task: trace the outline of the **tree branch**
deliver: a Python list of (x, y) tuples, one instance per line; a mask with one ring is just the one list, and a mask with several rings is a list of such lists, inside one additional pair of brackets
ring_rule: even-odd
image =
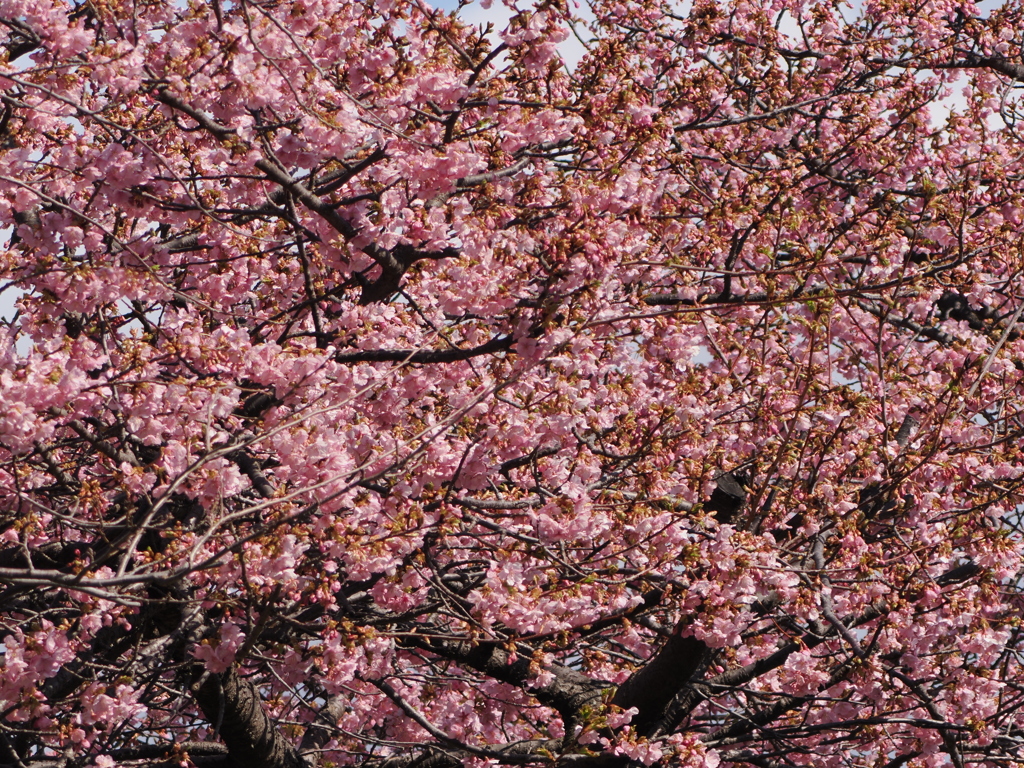
[(500, 352), (510, 352), (516, 339), (511, 335), (497, 336), (482, 344), (468, 349), (412, 350), (407, 349), (387, 350), (362, 350), (350, 352), (340, 352), (335, 355), (335, 361), (341, 363), (378, 362), (393, 362), (417, 364), (443, 363), (464, 361), (478, 356)]
[(234, 669), (219, 675), (204, 672), (192, 686), (191, 691), (206, 719), (215, 726), (219, 724), (218, 732), (234, 763), (247, 768), (309, 768), (296, 749), (284, 739), (262, 708), (259, 694), (253, 685), (239, 676)]
[(441, 640), (416, 634), (407, 641), (414, 646), (517, 687), (527, 690), (542, 703), (557, 710), (567, 722), (573, 720), (583, 707), (595, 705), (608, 686), (568, 667), (555, 664), (545, 666), (544, 670), (554, 675), (554, 680), (545, 686), (529, 687), (534, 678), (531, 660), (532, 649), (524, 647), (513, 662), (511, 653), (495, 643), (474, 643), (466, 641)]

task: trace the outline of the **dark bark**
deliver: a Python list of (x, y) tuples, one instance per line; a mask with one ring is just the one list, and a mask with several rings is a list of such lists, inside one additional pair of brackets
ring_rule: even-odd
[(332, 696), (326, 703), (312, 723), (307, 727), (300, 744), (299, 749), (302, 754), (313, 752), (321, 748), (330, 741), (332, 734), (344, 712), (345, 702), (341, 696)]
[(264, 498), (272, 498), (275, 494), (275, 490), (262, 471), (261, 467), (249, 453), (243, 450), (232, 453), (229, 457), (249, 479), (254, 489)]
[[(632, 720), (633, 727), (642, 735), (651, 735), (663, 731), (668, 721), (678, 720), (697, 703), (698, 697), (689, 694), (683, 701), (679, 698), (685, 690), (694, 693), (692, 682), (703, 674), (714, 653), (704, 642), (694, 637), (684, 637), (679, 634), (685, 626), (681, 622), (675, 633), (646, 665), (638, 670), (617, 690), (612, 703), (625, 709), (635, 707), (639, 710)], [(732, 472), (725, 472), (718, 477), (716, 489), (703, 507), (721, 524), (731, 523), (746, 501), (745, 476)]]
[[(533, 677), (528, 649), (514, 660), (508, 651), (494, 643), (480, 643), (444, 641), (424, 637), (411, 639), (411, 644), (496, 679), (524, 689)], [(559, 665), (550, 665), (544, 669), (553, 674), (555, 679), (546, 686), (528, 689), (540, 702), (557, 710), (565, 720), (572, 721), (584, 707), (594, 705), (600, 700), (603, 690), (608, 686), (570, 668)]]
[(654, 731), (664, 718), (666, 709), (681, 690), (685, 689), (696, 674), (704, 671), (711, 656), (711, 651), (704, 642), (693, 637), (674, 635), (648, 663), (621, 685), (612, 699), (612, 703), (625, 709), (636, 707), (639, 711), (630, 723), (639, 734), (648, 735)]
[(717, 486), (710, 499), (704, 505), (705, 510), (711, 512), (720, 524), (730, 524), (734, 519), (736, 514), (741, 508), (746, 498), (746, 490), (741, 481), (741, 477), (731, 472), (727, 472), (720, 475), (717, 479)]
[(298, 751), (284, 738), (262, 708), (259, 694), (255, 687), (231, 669), (219, 675), (203, 673), (192, 687), (192, 693), (205, 717), (214, 727), (226, 747), (233, 762), (245, 768), (308, 768)]
[(955, 66), (966, 68), (989, 68), (1014, 80), (1024, 81), (1024, 64), (1013, 62), (1002, 56), (981, 56), (972, 52), (964, 62), (958, 62)]
[(33, 51), (42, 44), (42, 38), (30, 27), (21, 20), (13, 18), (0, 19), (0, 24), (8, 28), (9, 32), (6, 40), (0, 46), (7, 51), (7, 61), (12, 62), (24, 55)]
[(389, 362), (417, 364), (457, 362), (483, 355), (509, 351), (516, 340), (513, 336), (499, 336), (470, 349), (413, 350), (406, 349), (386, 350), (361, 350), (337, 353), (335, 360), (340, 363), (379, 362)]

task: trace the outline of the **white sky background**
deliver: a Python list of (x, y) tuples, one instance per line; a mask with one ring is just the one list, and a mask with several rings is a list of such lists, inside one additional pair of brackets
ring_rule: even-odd
[[(515, 13), (499, 0), (494, 0), (490, 8), (485, 8), (477, 1), (464, 7), (459, 16), (461, 20), (470, 25), (484, 27), (489, 23), (494, 26), (493, 39), (498, 43), (497, 35), (507, 28), (509, 20)], [(570, 34), (569, 38), (558, 47), (564, 63), (571, 69), (582, 59), (586, 52), (586, 47), (575, 35)], [(593, 19), (589, 5), (585, 1), (569, 0), (571, 6), (575, 15), (585, 19)], [(458, 2), (454, 0), (435, 0), (431, 4), (435, 7), (448, 11), (458, 9)], [(586, 29), (578, 26), (576, 31), (586, 40), (588, 33)], [(524, 8), (534, 5), (528, 0), (517, 4)]]
[[(17, 299), (18, 293), (15, 288), (10, 288), (0, 295), (0, 319), (7, 321), (12, 320), (15, 312), (14, 303)], [(8, 230), (0, 230), (0, 239), (6, 240), (10, 236)]]

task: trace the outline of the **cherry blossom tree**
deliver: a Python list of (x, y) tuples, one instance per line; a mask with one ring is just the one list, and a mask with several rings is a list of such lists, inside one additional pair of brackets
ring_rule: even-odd
[[(1024, 765), (1024, 663), (1021, 508), (1024, 503), (1024, 181), (1022, 3), (982, 11), (970, 1), (590, 0), (585, 10), (554, 0), (508, 6), (511, 20), (491, 30), (414, 0), (1, 0), (0, 301), (12, 306), (0, 334), (0, 766), (22, 768), (362, 766), (366, 768), (832, 766), (915, 768)], [(558, 47), (572, 34), (587, 46), (579, 64), (565, 65)]]

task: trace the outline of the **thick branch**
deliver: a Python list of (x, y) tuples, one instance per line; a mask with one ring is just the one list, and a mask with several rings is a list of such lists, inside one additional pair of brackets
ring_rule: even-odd
[[(714, 653), (704, 642), (696, 638), (680, 636), (682, 621), (675, 633), (652, 659), (618, 688), (612, 703), (627, 709), (635, 707), (639, 710), (631, 722), (638, 733), (648, 735), (663, 728), (667, 713), (681, 692), (688, 689), (696, 675), (702, 675)], [(734, 472), (725, 472), (718, 477), (715, 491), (704, 505), (705, 510), (711, 512), (720, 524), (729, 524), (746, 501), (746, 490), (739, 477)]]
[(164, 87), (160, 89), (154, 94), (154, 98), (164, 104), (189, 116), (201, 127), (218, 139), (225, 139), (236, 134), (235, 130), (220, 124), (207, 114), (188, 105)]
[[(798, 640), (787, 644), (772, 654), (747, 665), (729, 670), (700, 683), (691, 682), (678, 692), (666, 709), (665, 716), (656, 729), (656, 733), (667, 733), (674, 729), (702, 700), (723, 689), (734, 689), (784, 665), (792, 654), (799, 651), (813, 649), (835, 635), (835, 629), (824, 634), (806, 633)], [(841, 622), (844, 628), (853, 628), (867, 624), (885, 615), (890, 609), (888, 602), (880, 601), (871, 605), (859, 615), (845, 618)], [(941, 587), (960, 583), (978, 574), (981, 569), (970, 561), (938, 576), (935, 581)], [(911, 600), (917, 599), (917, 595), (910, 595)]]
[(263, 473), (261, 468), (254, 458), (247, 451), (241, 450), (231, 454), (229, 457), (249, 479), (253, 487), (262, 498), (272, 498), (275, 494), (274, 488)]
[(316, 752), (329, 742), (345, 709), (345, 700), (340, 696), (332, 696), (327, 701), (314, 720), (308, 725), (300, 743), (299, 750), (309, 760), (315, 761)]
[[(303, 206), (321, 216), (337, 231), (350, 241), (358, 235), (354, 226), (340, 215), (331, 204), (315, 194), (299, 181), (293, 178), (283, 169), (268, 160), (259, 160), (255, 164), (258, 169), (262, 171), (274, 182), (295, 196)], [(392, 256), (390, 262), (384, 255), (391, 255), (379, 248), (367, 248), (367, 253), (384, 268), (399, 268)]]
[(31, 27), (16, 18), (2, 18), (0, 23), (12, 31), (0, 46), (6, 49), (8, 54), (7, 61), (12, 62), (42, 45), (42, 39)]
[(192, 692), (205, 717), (216, 729), (227, 748), (233, 762), (246, 768), (308, 768), (297, 750), (285, 740), (262, 708), (258, 692), (252, 684), (241, 678), (233, 669), (219, 675), (205, 674), (192, 686)]
[(986, 68), (991, 69), (1015, 80), (1024, 81), (1024, 64), (1013, 62), (1001, 56), (981, 56), (977, 54), (970, 53), (965, 60), (952, 63), (948, 68)]
[(651, 733), (662, 721), (665, 709), (673, 700), (680, 690), (686, 687), (694, 675), (703, 672), (713, 653), (704, 642), (693, 637), (682, 637), (677, 634), (672, 636), (654, 657), (619, 687), (611, 703), (626, 709), (636, 707), (639, 711), (630, 723), (642, 736)]
[[(390, 250), (382, 248), (372, 243), (362, 247), (363, 252), (372, 258), (380, 268), (380, 275), (373, 281), (363, 281), (360, 303), (364, 305), (388, 299), (399, 290), (402, 278), (409, 267), (418, 260), (449, 258), (459, 255), (457, 249), (449, 248), (436, 252), (424, 251), (407, 244), (400, 245)], [(266, 159), (257, 161), (255, 165), (271, 180), (293, 195), (307, 209), (319, 215), (348, 240), (354, 240), (359, 233), (353, 225), (338, 213), (336, 207), (316, 194), (282, 168)]]
[(508, 651), (494, 643), (478, 643), (442, 640), (426, 637), (414, 637), (411, 642), (420, 648), (506, 683), (528, 690), (542, 703), (555, 709), (567, 720), (571, 720), (584, 707), (596, 704), (606, 686), (570, 668), (559, 665), (549, 665), (543, 668), (554, 676), (554, 680), (545, 686), (532, 688), (528, 685), (534, 680), (529, 649), (524, 648), (522, 653), (514, 661)]
[(705, 510), (712, 513), (717, 521), (722, 524), (730, 524), (744, 504), (746, 497), (746, 490), (739, 477), (733, 473), (727, 472), (720, 475), (717, 479), (716, 488), (711, 497), (704, 505)]
[(458, 362), (487, 354), (510, 351), (515, 341), (514, 337), (510, 335), (493, 338), (478, 346), (466, 349), (418, 350), (363, 350), (337, 353), (335, 361), (342, 363), (377, 362), (392, 362), (420, 364)]

